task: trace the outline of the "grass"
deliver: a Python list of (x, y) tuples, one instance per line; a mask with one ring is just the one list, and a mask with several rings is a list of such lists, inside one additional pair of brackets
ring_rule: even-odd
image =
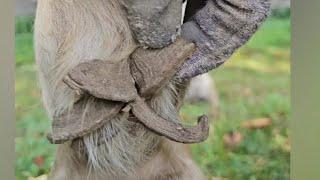
[[(214, 77), (220, 99), (220, 114), (217, 118), (210, 117), (212, 127), (209, 139), (201, 144), (191, 145), (190, 151), (194, 159), (209, 178), (221, 177), (233, 180), (250, 180), (261, 179), (284, 180), (289, 179), (290, 142), (288, 125), (290, 121), (290, 37), (290, 20), (286, 18), (270, 18), (248, 44), (243, 47), (222, 67), (209, 73)], [(54, 159), (55, 146), (50, 144), (45, 137), (51, 126), (41, 102), (41, 95), (39, 90), (34, 62), (31, 27), (18, 19), (17, 28), (23, 27), (27, 30), (17, 30), (16, 35), (16, 110), (17, 116), (16, 159), (16, 179), (20, 180), (38, 176), (49, 172)], [(210, 107), (206, 102), (197, 104), (185, 104), (182, 109), (181, 114), (187, 121), (193, 120), (199, 115), (210, 112)], [(272, 119), (272, 125), (262, 129), (254, 130), (244, 128), (241, 124), (245, 121), (259, 118), (268, 118)], [(231, 150), (224, 145), (223, 136), (231, 132), (239, 132), (244, 137), (239, 146)], [(30, 19), (24, 22), (30, 23)]]

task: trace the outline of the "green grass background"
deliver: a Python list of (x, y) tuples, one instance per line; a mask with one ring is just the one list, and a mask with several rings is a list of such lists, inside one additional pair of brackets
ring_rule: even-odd
[[(289, 179), (290, 161), (290, 132), (288, 128), (291, 114), (290, 109), (290, 21), (288, 17), (270, 18), (255, 35), (248, 44), (243, 47), (222, 67), (209, 73), (214, 77), (220, 100), (220, 114), (217, 118), (210, 117), (211, 123), (211, 130), (209, 139), (201, 144), (191, 145), (190, 151), (194, 159), (209, 178), (214, 179), (221, 177), (233, 180), (262, 180), (266, 179), (275, 180), (284, 180)], [(50, 129), (50, 123), (41, 102), (41, 96), (36, 74), (37, 69), (34, 61), (33, 38), (32, 32), (33, 28), (33, 17), (18, 17), (16, 21), (16, 107), (16, 123), (17, 135), (15, 139), (16, 145), (16, 179), (22, 180), (48, 173), (53, 163), (55, 147), (46, 140), (46, 134)], [(182, 109), (181, 114), (187, 121), (193, 120), (199, 115), (204, 113), (209, 114), (212, 110), (207, 102), (197, 104), (185, 104)], [(245, 121), (259, 118), (272, 118), (272, 125), (266, 128), (257, 130), (250, 130), (242, 127), (241, 123)], [(223, 135), (231, 132), (240, 132), (243, 136), (243, 141), (236, 149), (230, 150), (224, 146)]]

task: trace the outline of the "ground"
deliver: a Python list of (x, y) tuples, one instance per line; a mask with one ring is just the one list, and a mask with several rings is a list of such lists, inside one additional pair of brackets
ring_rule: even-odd
[[(291, 115), (290, 104), (290, 18), (270, 18), (248, 44), (243, 47), (222, 67), (209, 73), (214, 77), (220, 100), (220, 115), (216, 117), (210, 117), (211, 125), (211, 130), (209, 139), (203, 143), (190, 146), (190, 152), (205, 174), (211, 179), (223, 178), (233, 180), (246, 180), (265, 179), (284, 180), (289, 179), (290, 163), (290, 138), (289, 124)], [(46, 138), (46, 134), (50, 129), (50, 123), (41, 102), (41, 96), (37, 80), (32, 41), (32, 18), (23, 18), (19, 17), (16, 24), (16, 112), (17, 116), (16, 120), (17, 136), (15, 140), (16, 144), (16, 179), (21, 180), (39, 176), (48, 173), (53, 162), (55, 146), (50, 144)], [(198, 104), (186, 104), (182, 107), (181, 116), (188, 121), (192, 122), (199, 114), (210, 114), (211, 108), (206, 102)], [(257, 123), (252, 125), (252, 119)], [(244, 121), (251, 124), (244, 125)]]

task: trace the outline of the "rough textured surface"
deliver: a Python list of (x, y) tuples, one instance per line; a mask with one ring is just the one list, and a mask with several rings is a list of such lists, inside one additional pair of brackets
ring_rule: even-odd
[[(221, 65), (240, 47), (247, 42), (267, 16), (270, 6), (270, 0), (202, 0), (196, 2), (201, 4), (196, 9), (188, 8), (186, 10), (196, 11), (192, 17), (192, 12), (187, 12), (187, 22), (182, 27), (182, 36), (189, 41), (196, 43), (198, 50), (184, 65), (176, 75), (181, 79), (189, 79), (193, 77), (207, 72)], [(172, 41), (170, 38), (176, 36), (174, 25), (179, 28), (181, 19), (181, 0), (125, 0), (125, 5), (130, 26), (131, 29), (135, 35), (135, 39), (140, 43), (145, 46), (153, 48), (158, 48), (169, 45)], [(195, 4), (195, 0), (190, 0), (189, 4)]]
[(136, 40), (143, 46), (154, 48), (161, 48), (167, 46), (173, 42), (176, 37), (179, 33), (179, 29), (181, 25), (182, 7), (182, 0), (123, 0), (123, 4), (126, 11), (130, 26)]
[[(72, 144), (73, 149), (82, 151), (84, 147), (81, 147), (82, 141), (81, 137), (96, 130), (109, 120), (120, 114), (121, 108), (124, 113), (131, 112), (136, 117), (135, 121), (138, 121), (145, 125), (148, 129), (171, 140), (182, 143), (198, 143), (207, 139), (209, 131), (208, 117), (204, 116), (199, 117), (197, 126), (193, 126), (185, 125), (170, 119), (165, 119), (156, 114), (147, 104), (142, 98), (137, 98), (134, 102), (130, 103), (124, 108), (124, 103), (107, 101), (91, 97), (91, 99), (83, 99), (76, 103), (72, 109), (55, 118), (52, 125), (53, 132), (47, 136), (51, 143), (60, 144), (70, 140), (74, 140)], [(89, 106), (89, 110), (86, 106), (88, 100), (93, 101), (94, 106)], [(100, 137), (102, 143), (105, 137)], [(116, 136), (117, 132), (113, 135)]]
[(123, 61), (115, 63), (99, 60), (93, 60), (88, 62), (82, 63), (77, 66), (69, 73), (67, 78), (64, 80), (71, 88), (76, 90), (79, 89), (92, 95), (98, 98), (116, 101), (127, 102), (134, 100), (137, 95), (137, 92), (135, 86), (134, 81), (130, 73), (130, 69), (129, 65), (127, 61)]
[[(66, 141), (75, 139), (94, 131), (99, 128), (109, 119), (120, 113), (119, 111), (124, 104), (135, 100), (139, 96), (136, 89), (133, 79), (130, 73), (129, 63), (123, 61), (116, 63), (112, 63), (100, 60), (92, 60), (78, 65), (73, 69), (63, 81), (71, 88), (76, 91), (79, 96), (85, 96), (84, 92), (90, 95), (93, 102), (87, 107), (85, 105), (88, 100), (80, 99), (71, 110), (54, 119), (52, 126), (53, 130), (52, 134), (49, 136), (49, 140), (54, 143), (62, 143)], [(185, 60), (195, 51), (195, 45), (182, 39), (180, 39), (168, 47), (158, 50), (146, 50), (141, 48), (134, 53), (131, 60), (133, 69), (133, 74), (142, 93), (140, 95), (144, 97), (152, 96), (170, 81), (172, 77)], [(80, 123), (81, 119), (84, 122)], [(156, 124), (159, 122), (153, 122)]]
[(80, 100), (75, 104), (74, 103), (73, 108), (68, 111), (66, 111), (61, 115), (57, 117), (54, 117), (52, 125), (52, 133), (48, 135), (48, 139), (49, 139), (51, 143), (58, 144), (64, 143), (66, 141), (74, 139), (82, 136), (95, 130), (99, 128), (110, 119), (116, 116), (120, 111), (124, 104), (120, 102), (116, 102), (108, 101), (91, 97), (87, 97), (89, 98), (84, 98)]
[(204, 116), (199, 117), (198, 125), (194, 127), (180, 124), (171, 120), (167, 120), (159, 116), (141, 99), (137, 99), (134, 103), (130, 104), (133, 113), (138, 119), (142, 123), (148, 128), (161, 135), (162, 135), (171, 140), (182, 143), (198, 143), (203, 141), (207, 139), (209, 131), (208, 118)]
[[(181, 6), (182, 0), (123, 0), (123, 6), (126, 10), (131, 30), (140, 44), (152, 48), (160, 48), (169, 46), (163, 49), (138, 49), (133, 55), (129, 65), (126, 60), (119, 63), (112, 63), (96, 60), (81, 64), (71, 71), (65, 81), (68, 85), (81, 95), (84, 91), (95, 97), (95, 101), (103, 101), (96, 98), (112, 101), (130, 102), (133, 114), (148, 128), (174, 141), (185, 143), (192, 143), (204, 141), (208, 134), (208, 126), (206, 117), (200, 118), (198, 126), (188, 127), (160, 117), (152, 111), (138, 95), (132, 76), (135, 80), (141, 96), (147, 98), (155, 94), (170, 81), (179, 68), (194, 50), (194, 45), (183, 40), (179, 39), (169, 47), (179, 33), (181, 17)], [(191, 19), (182, 26), (182, 36), (187, 40), (196, 44), (197, 50), (182, 67), (175, 78), (186, 80), (215, 68), (224, 63), (238, 47), (246, 43), (266, 17), (269, 9), (269, 1), (261, 0), (249, 0), (245, 1), (229, 0), (208, 0), (205, 6), (196, 13)], [(57, 118), (54, 122), (53, 134), (50, 138), (54, 143), (78, 137), (99, 127), (104, 119), (111, 117), (119, 112), (125, 103), (119, 103), (101, 108), (97, 102), (97, 106), (90, 106), (85, 118), (88, 122), (79, 128), (79, 119), (83, 118), (81, 110), (86, 109), (81, 105), (82, 99), (70, 111)], [(75, 131), (65, 134), (68, 128)]]
[(182, 36), (190, 41), (195, 42), (199, 50), (186, 62), (177, 75), (180, 79), (188, 79), (216, 68), (225, 62), (235, 51), (237, 49), (248, 41), (265, 19), (267, 17), (270, 5), (268, 0), (248, 0), (244, 1), (232, 0), (209, 0), (205, 6), (195, 14), (191, 21), (185, 23), (182, 28)]
[[(37, 62), (39, 69), (39, 76), (43, 93), (43, 98), (50, 117), (58, 116), (66, 110), (76, 102), (81, 102), (81, 98), (74, 100), (75, 92), (61, 81), (69, 72), (80, 63), (97, 59), (113, 62), (118, 62), (129, 58), (130, 54), (136, 49), (136, 41), (133, 41), (131, 30), (124, 11), (120, 6), (121, 0), (67, 0), (39, 1), (35, 29)], [(154, 133), (140, 123), (131, 122), (127, 119), (115, 116), (98, 129), (83, 136), (84, 147), (86, 152), (77, 156), (68, 142), (58, 146), (55, 164), (49, 179), (56, 180), (66, 179), (70, 180), (105, 179), (168, 179), (172, 177), (182, 179), (203, 179), (195, 174), (201, 174), (192, 161), (188, 158), (180, 144), (171, 141)], [(148, 101), (151, 108), (158, 114), (167, 119), (177, 120), (178, 110), (174, 105), (176, 101), (180, 101), (176, 86), (171, 81), (159, 94)], [(157, 160), (149, 152), (159, 144), (159, 148), (165, 154)], [(133, 124), (142, 127), (136, 132), (136, 136), (131, 136), (129, 127)], [(102, 135), (106, 140), (104, 144), (98, 144), (98, 139)], [(87, 109), (95, 105), (88, 102)], [(162, 167), (153, 169), (145, 167)], [(84, 92), (83, 96), (88, 96)], [(167, 142), (162, 145), (162, 141)]]
[[(73, 140), (96, 130), (104, 124), (106, 120), (114, 117), (125, 104), (136, 100), (138, 96), (147, 97), (152, 96), (168, 83), (183, 63), (195, 50), (195, 45), (182, 39), (180, 39), (168, 47), (157, 50), (146, 50), (142, 48), (138, 49), (132, 56), (131, 63), (131, 68), (133, 76), (137, 79), (137, 83), (141, 90), (139, 95), (136, 89), (134, 79), (130, 73), (129, 63), (122, 61), (115, 63), (99, 60), (94, 60), (82, 63), (76, 66), (63, 81), (71, 88), (76, 91), (79, 96), (90, 96), (92, 102), (90, 106), (86, 107), (87, 99), (80, 99), (70, 110), (55, 118), (53, 122), (53, 131), (49, 138), (52, 143), (62, 143), (68, 140)], [(157, 119), (155, 116), (150, 119)], [(80, 123), (81, 119), (84, 122)], [(156, 124), (159, 122), (153, 122)]]
[(165, 48), (157, 50), (150, 50), (141, 48), (137, 50), (132, 54), (130, 64), (132, 74), (137, 84), (139, 89), (139, 93), (144, 97), (151, 97), (159, 91), (171, 80), (174, 75), (185, 61), (187, 59), (191, 56), (195, 49), (195, 45), (184, 40), (180, 38), (173, 43), (169, 46)]

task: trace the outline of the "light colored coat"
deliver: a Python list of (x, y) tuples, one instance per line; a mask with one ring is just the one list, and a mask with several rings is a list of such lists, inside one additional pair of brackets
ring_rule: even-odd
[[(35, 39), (36, 59), (44, 103), (50, 118), (61, 113), (72, 106), (79, 97), (61, 81), (68, 72), (79, 63), (96, 59), (115, 62), (127, 59), (137, 46), (133, 38), (124, 12), (120, 6), (120, 0), (39, 0), (35, 24)], [(55, 164), (49, 179), (54, 180), (84, 180), (126, 179), (130, 180), (169, 179), (199, 180), (203, 179), (202, 174), (189, 157), (184, 146), (165, 139), (141, 127), (136, 137), (131, 137), (128, 133), (128, 127), (135, 124), (120, 116), (113, 119), (97, 132), (88, 135), (84, 138), (87, 154), (79, 154), (70, 147), (70, 142), (58, 146)], [(159, 96), (153, 98), (149, 103), (160, 116), (176, 119), (177, 103), (181, 97), (177, 92), (184, 91), (185, 86), (179, 89), (172, 81)], [(118, 135), (98, 148), (96, 144), (99, 133), (109, 134), (116, 129)], [(88, 100), (88, 106), (92, 105)]]

